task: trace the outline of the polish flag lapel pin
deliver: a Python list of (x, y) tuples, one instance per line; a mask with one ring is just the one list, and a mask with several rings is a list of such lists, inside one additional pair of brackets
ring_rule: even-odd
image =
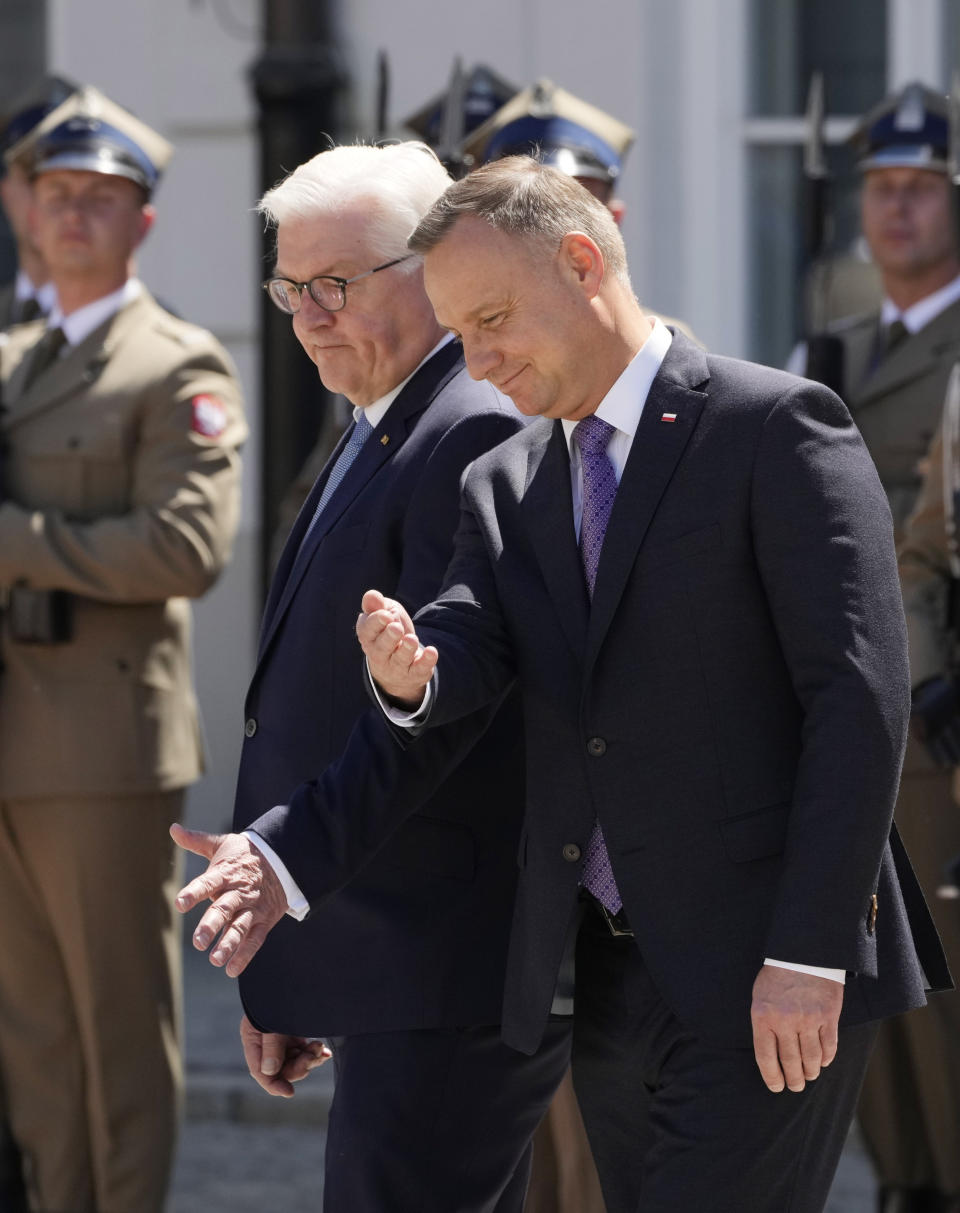
[(675, 423), (677, 420), (678, 414), (674, 412), (663, 412), (660, 419), (664, 423)]

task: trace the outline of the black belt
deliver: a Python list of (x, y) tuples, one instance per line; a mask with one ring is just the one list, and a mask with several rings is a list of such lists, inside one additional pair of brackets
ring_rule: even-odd
[(615, 915), (598, 899), (587, 889), (581, 889), (581, 899), (585, 900), (598, 912), (605, 922), (611, 934), (615, 937), (634, 937), (635, 933), (630, 924), (623, 905)]

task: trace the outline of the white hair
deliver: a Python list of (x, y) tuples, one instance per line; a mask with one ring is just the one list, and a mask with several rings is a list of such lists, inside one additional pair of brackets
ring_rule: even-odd
[[(420, 141), (408, 141), (382, 146), (360, 145), (331, 147), (302, 164), (264, 195), (256, 208), (270, 226), (277, 227), (290, 220), (334, 219), (362, 207), (370, 221), (369, 233), (374, 255), (384, 260), (411, 256), (406, 241), (416, 226), (452, 182), (449, 175), (432, 150)], [(419, 258), (413, 259), (410, 266), (419, 264)]]

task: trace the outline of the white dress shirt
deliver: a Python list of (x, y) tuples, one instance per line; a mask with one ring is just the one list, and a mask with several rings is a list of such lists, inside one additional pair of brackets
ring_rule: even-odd
[(14, 288), (14, 297), (17, 303), (22, 304), (32, 299), (36, 300), (41, 313), (45, 316), (49, 314), (56, 301), (56, 290), (52, 282), (49, 281), (37, 288), (23, 269), (19, 269), (16, 276)]
[(960, 298), (960, 274), (948, 284), (902, 311), (886, 296), (881, 305), (880, 323), (884, 330), (899, 319), (911, 335), (918, 332)]
[(66, 338), (67, 345), (72, 347), (77, 345), (126, 305), (139, 297), (143, 289), (138, 279), (130, 278), (119, 289), (64, 316), (58, 299), (48, 313), (47, 324), (48, 329), (61, 328)]

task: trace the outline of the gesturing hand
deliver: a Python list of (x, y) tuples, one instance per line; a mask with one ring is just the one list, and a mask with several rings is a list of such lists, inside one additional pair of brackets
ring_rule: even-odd
[(307, 1038), (258, 1031), (244, 1015), (240, 1023), (240, 1033), (245, 1062), (252, 1077), (269, 1094), (289, 1098), (295, 1094), (292, 1084), (305, 1078), (310, 1072), (326, 1062), (332, 1055), (328, 1047), (318, 1040), (308, 1042)]
[(400, 603), (386, 598), (377, 590), (369, 590), (363, 595), (361, 612), (356, 627), (357, 636), (368, 662), (371, 675), (384, 691), (399, 703), (410, 708), (416, 708), (421, 704), (425, 687), (429, 683), (438, 659), (437, 650), (431, 646), (421, 647), (411, 619)]
[(187, 884), (176, 897), (176, 908), (183, 914), (207, 898), (213, 903), (203, 916), (193, 934), (193, 945), (199, 950), (205, 950), (220, 932), (220, 938), (210, 957), (211, 964), (225, 967), (229, 976), (236, 977), (245, 969), (270, 931), (286, 912), (287, 902), (281, 883), (268, 862), (246, 836), (235, 834), (218, 835), (187, 829), (175, 823), (169, 830), (177, 846), (210, 860), (206, 871)]
[(822, 1069), (832, 1062), (837, 1052), (838, 1022), (842, 1005), (844, 988), (841, 983), (822, 977), (764, 964), (754, 984), (751, 1013), (755, 1054), (763, 1080), (771, 1091), (782, 1092), (785, 1086), (796, 1092), (803, 1090), (806, 1081), (816, 1079)]

